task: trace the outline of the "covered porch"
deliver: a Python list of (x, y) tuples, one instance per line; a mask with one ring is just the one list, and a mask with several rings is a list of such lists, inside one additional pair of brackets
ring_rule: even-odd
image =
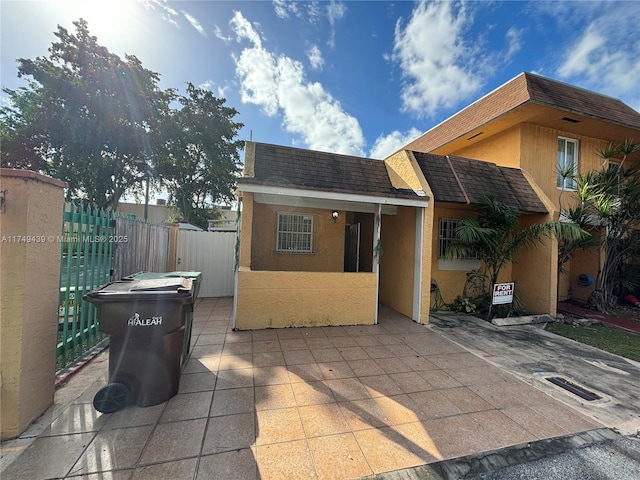
[[(414, 285), (415, 278), (422, 278), (423, 220), (427, 199), (413, 200), (288, 189), (280, 187), (251, 185), (243, 187), (239, 261), (234, 306), (234, 328), (239, 330), (298, 326), (363, 325), (378, 323), (378, 303), (384, 303), (420, 322), (421, 281)], [(307, 251), (299, 251), (300, 244), (290, 244), (289, 250), (280, 247), (290, 238), (282, 227), (283, 218), (287, 221), (309, 221)], [(301, 234), (294, 233), (298, 241)]]

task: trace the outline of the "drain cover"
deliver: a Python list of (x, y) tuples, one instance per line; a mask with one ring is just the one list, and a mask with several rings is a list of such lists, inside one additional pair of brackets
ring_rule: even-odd
[(602, 397), (593, 392), (585, 389), (561, 377), (547, 377), (546, 380), (584, 399), (588, 401), (592, 401), (597, 400), (602, 398)]

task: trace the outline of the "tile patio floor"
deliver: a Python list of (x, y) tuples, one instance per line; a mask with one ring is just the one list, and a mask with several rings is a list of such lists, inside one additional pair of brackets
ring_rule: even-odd
[(586, 417), (420, 325), (388, 309), (382, 308), (380, 325), (289, 329), (231, 332), (232, 299), (199, 299), (195, 312), (191, 356), (183, 371), (179, 394), (163, 404), (146, 408), (131, 407), (110, 415), (101, 414), (92, 408), (93, 394), (107, 382), (107, 352), (101, 355), (56, 393), (56, 404), (19, 439), (3, 443), (3, 480), (66, 478), (93, 480), (190, 479), (339, 479), (356, 478), (541, 439), (603, 427)]

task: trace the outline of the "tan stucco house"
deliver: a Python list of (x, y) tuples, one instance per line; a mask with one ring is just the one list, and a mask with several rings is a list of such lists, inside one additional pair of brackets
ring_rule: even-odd
[[(572, 166), (581, 174), (603, 167), (603, 159), (596, 153), (610, 142), (620, 143), (628, 139), (640, 141), (640, 113), (617, 99), (529, 73), (522, 73), (433, 128), (407, 145), (406, 149), (443, 155), (457, 155), (472, 159), (520, 169), (552, 204), (553, 216), (557, 218), (561, 209), (568, 208), (572, 199), (572, 182), (557, 175), (559, 166)], [(577, 280), (582, 273), (596, 278), (599, 259), (597, 252), (585, 251), (575, 255), (565, 267), (566, 273), (560, 276), (556, 288), (553, 281), (538, 290), (556, 289), (558, 300), (565, 300), (570, 293), (577, 300), (586, 301), (594, 287), (581, 285)], [(524, 278), (528, 274), (539, 276), (540, 265), (531, 264), (529, 254), (518, 260), (519, 277)], [(636, 151), (627, 161), (640, 162), (640, 152)], [(549, 262), (554, 254), (549, 252)]]
[[(557, 185), (557, 163), (573, 162), (581, 173), (603, 164), (595, 152), (608, 142), (640, 137), (640, 114), (620, 101), (525, 72), (433, 128), (384, 161), (247, 141), (243, 176), (237, 181), (242, 210), (234, 314), (235, 329), (299, 326), (376, 324), (381, 303), (420, 323), (427, 323), (435, 292), (448, 304), (462, 294), (468, 273), (481, 266), (478, 258), (447, 260), (443, 253), (460, 219), (474, 214), (485, 192), (518, 210), (522, 226), (560, 219), (559, 192), (570, 190), (570, 185)], [(523, 253), (501, 273), (503, 281), (514, 281), (527, 311), (555, 315), (559, 293), (573, 285), (574, 292), (583, 295), (573, 277), (597, 268), (597, 256), (584, 254), (572, 260), (568, 274), (559, 280), (557, 272), (557, 241), (550, 239)]]

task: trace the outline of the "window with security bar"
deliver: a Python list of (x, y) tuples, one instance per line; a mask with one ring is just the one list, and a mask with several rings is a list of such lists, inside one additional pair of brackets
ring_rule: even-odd
[[(456, 238), (455, 229), (461, 225), (461, 219), (440, 219), (439, 226), (439, 258), (446, 258), (446, 248), (453, 243)], [(479, 257), (469, 249), (466, 255), (458, 255), (455, 259), (470, 260), (474, 260)]]
[(278, 213), (277, 237), (276, 248), (276, 252), (297, 253), (313, 253), (314, 244), (313, 231), (313, 215), (306, 214)]

